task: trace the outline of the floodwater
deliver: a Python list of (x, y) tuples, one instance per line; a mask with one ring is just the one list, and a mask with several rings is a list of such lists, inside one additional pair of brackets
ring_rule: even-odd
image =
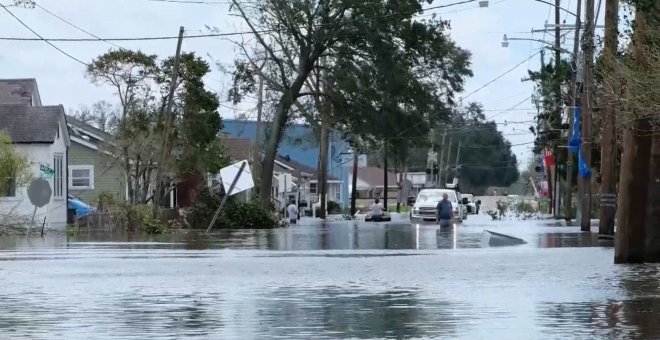
[[(170, 235), (147, 239), (117, 235), (78, 235), (70, 237), (0, 239), (0, 338), (5, 339), (170, 339), (193, 338), (208, 339), (465, 338), (523, 338), (660, 338), (660, 265), (613, 265), (613, 249), (598, 247), (594, 235), (578, 233), (575, 228), (546, 226), (542, 221), (491, 221), (485, 216), (471, 216), (461, 227), (441, 232), (436, 226), (354, 222), (308, 223), (271, 231), (220, 231), (209, 237), (201, 235)], [(485, 229), (522, 238), (528, 243), (510, 247), (482, 248), (480, 236)]]

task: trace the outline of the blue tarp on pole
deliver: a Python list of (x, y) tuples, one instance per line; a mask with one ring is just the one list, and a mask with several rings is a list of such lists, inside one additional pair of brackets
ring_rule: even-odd
[(582, 151), (581, 124), (581, 107), (575, 107), (574, 112), (574, 124), (572, 132), (569, 140), (568, 151), (573, 154), (578, 153), (578, 172), (579, 176), (584, 177), (590, 177), (592, 173), (589, 167), (585, 163)]
[(569, 152), (573, 154), (577, 153), (580, 148), (581, 144), (580, 128), (581, 126), (581, 107), (574, 107), (574, 121), (573, 130), (571, 131), (571, 135), (569, 139), (569, 143), (568, 148)]

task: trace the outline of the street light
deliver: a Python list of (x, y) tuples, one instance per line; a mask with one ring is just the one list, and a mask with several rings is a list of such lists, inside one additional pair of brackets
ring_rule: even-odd
[[(550, 5), (551, 6), (559, 8), (561, 10), (565, 11), (565, 12), (574, 16), (577, 17), (577, 14), (574, 13), (568, 10), (556, 5), (546, 1), (542, 0), (532, 0), (534, 1)], [(489, 0), (482, 0), (480, 1), (479, 2), (479, 6), (482, 7), (488, 7), (489, 3)]]
[(558, 50), (562, 52), (562, 53), (566, 53), (572, 55), (573, 55), (573, 53), (567, 50), (560, 47), (554, 45), (554, 43), (548, 42), (540, 39), (524, 38), (508, 38), (506, 34), (504, 34), (501, 44), (503, 48), (507, 48), (509, 45), (509, 41), (511, 40), (528, 41), (533, 41), (542, 43), (548, 45), (547, 48)]

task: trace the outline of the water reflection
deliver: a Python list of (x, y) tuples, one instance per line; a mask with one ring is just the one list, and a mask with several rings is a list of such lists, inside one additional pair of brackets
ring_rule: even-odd
[(377, 293), (359, 289), (344, 289), (336, 287), (327, 287), (319, 289), (303, 289), (292, 287), (283, 287), (259, 296), (257, 301), (260, 335), (285, 338), (295, 334), (297, 338), (410, 338), (436, 336), (455, 336), (463, 318), (456, 316), (466, 314), (470, 307), (444, 301), (422, 299), (414, 289), (389, 290)]

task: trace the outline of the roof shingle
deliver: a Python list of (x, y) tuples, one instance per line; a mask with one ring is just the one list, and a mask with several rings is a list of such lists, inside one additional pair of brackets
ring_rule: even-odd
[(0, 79), (0, 104), (5, 105), (18, 105), (37, 106), (41, 106), (36, 80), (34, 79)]
[(62, 106), (44, 106), (34, 107), (22, 105), (0, 105), (0, 130), (6, 130), (14, 143), (53, 143), (57, 135), (60, 123), (64, 116), (64, 110)]

